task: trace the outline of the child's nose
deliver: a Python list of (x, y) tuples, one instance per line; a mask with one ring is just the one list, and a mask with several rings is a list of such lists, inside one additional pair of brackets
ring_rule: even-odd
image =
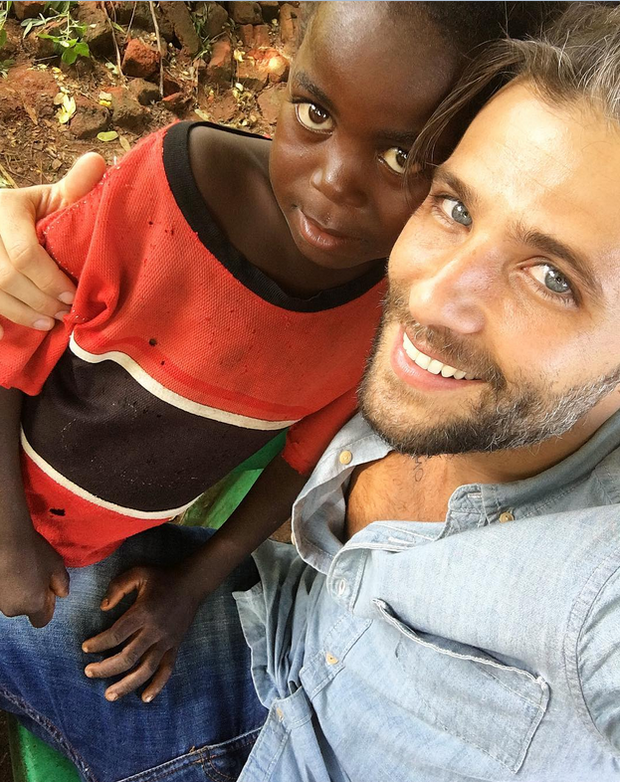
[(324, 148), (324, 153), (317, 162), (310, 179), (311, 184), (328, 199), (336, 204), (359, 208), (365, 205), (367, 199), (360, 156), (352, 149), (347, 149), (336, 143), (331, 143)]

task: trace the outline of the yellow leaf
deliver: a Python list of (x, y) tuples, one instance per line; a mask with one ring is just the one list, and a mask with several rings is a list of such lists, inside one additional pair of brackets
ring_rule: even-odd
[(75, 113), (77, 107), (74, 99), (67, 95), (63, 95), (63, 99), (59, 110), (57, 113), (57, 118), (60, 124), (67, 124)]
[(116, 140), (118, 137), (118, 133), (113, 130), (111, 131), (107, 131), (101, 132), (97, 134), (97, 139), (103, 142), (110, 142)]
[(199, 108), (194, 110), (194, 113), (201, 119), (205, 121), (210, 121), (210, 118), (209, 113)]

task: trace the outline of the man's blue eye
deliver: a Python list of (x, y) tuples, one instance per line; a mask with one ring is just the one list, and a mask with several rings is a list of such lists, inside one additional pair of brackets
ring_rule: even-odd
[(472, 219), (470, 214), (462, 202), (453, 198), (445, 197), (441, 199), (441, 208), (446, 216), (455, 222), (467, 227), (472, 224)]
[(547, 267), (547, 271), (545, 275), (545, 286), (555, 293), (571, 293), (571, 288), (569, 282), (563, 274), (553, 267)]
[(451, 216), (456, 222), (461, 224), (467, 226), (471, 225), (472, 219), (469, 213), (462, 202), (457, 201), (453, 207), (451, 211)]

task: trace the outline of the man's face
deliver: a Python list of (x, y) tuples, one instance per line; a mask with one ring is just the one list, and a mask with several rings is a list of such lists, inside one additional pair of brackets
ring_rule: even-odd
[(478, 116), (449, 160), (437, 170), (429, 196), (407, 224), (392, 252), (389, 269), (390, 294), (362, 390), (362, 410), (373, 426), (400, 451), (429, 455), (523, 447), (560, 435), (578, 425), (591, 432), (620, 406), (620, 395), (614, 390), (620, 381), (620, 130), (587, 108), (573, 105), (553, 108), (524, 83), (507, 86)]

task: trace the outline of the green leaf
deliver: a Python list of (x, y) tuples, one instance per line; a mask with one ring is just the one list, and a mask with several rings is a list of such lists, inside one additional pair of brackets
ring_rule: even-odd
[(97, 139), (103, 142), (110, 142), (116, 140), (118, 137), (118, 133), (113, 130), (111, 131), (104, 131), (97, 134)]
[(75, 48), (66, 48), (61, 56), (61, 60), (68, 65), (72, 65), (76, 61), (78, 57), (78, 53), (76, 52)]
[(79, 42), (75, 44), (74, 49), (78, 56), (86, 57), (90, 57), (90, 50), (88, 44), (84, 42)]
[(7, 34), (6, 29), (2, 28), (1, 30), (0, 28), (0, 50), (6, 44), (7, 38)]

